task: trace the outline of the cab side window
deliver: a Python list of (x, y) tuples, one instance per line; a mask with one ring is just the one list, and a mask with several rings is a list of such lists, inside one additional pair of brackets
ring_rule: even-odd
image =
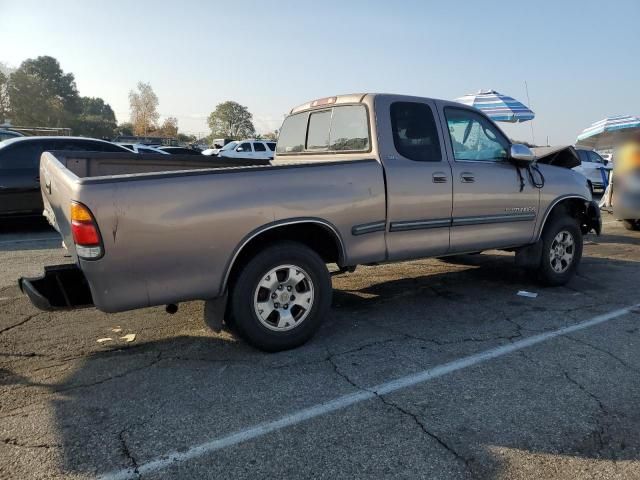
[(495, 126), (482, 115), (469, 110), (456, 108), (445, 108), (445, 115), (447, 123), (455, 160), (492, 162), (504, 160), (508, 157), (509, 142)]
[(584, 150), (577, 150), (580, 160), (583, 163), (589, 163), (592, 161), (591, 160), (588, 155), (588, 152)]
[(442, 160), (441, 148), (438, 136), (438, 132), (432, 110), (427, 104), (415, 102), (396, 102), (391, 105), (390, 110), (393, 138), (396, 151), (405, 158), (416, 161), (438, 162)]
[(254, 144), (253, 142), (254, 151), (259, 152), (259, 151), (261, 152), (266, 151), (266, 149), (263, 143), (255, 142)]
[(595, 152), (591, 151), (587, 153), (589, 157), (591, 162), (600, 165), (604, 165), (605, 163), (603, 159)]
[(246, 143), (243, 143), (236, 148), (236, 151), (243, 152), (252, 152), (251, 144), (248, 142), (244, 142)]

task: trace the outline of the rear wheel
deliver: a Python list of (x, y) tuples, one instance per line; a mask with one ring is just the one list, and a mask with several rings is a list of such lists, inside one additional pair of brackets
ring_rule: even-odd
[(582, 256), (583, 242), (582, 233), (575, 219), (567, 215), (561, 215), (552, 220), (545, 228), (542, 235), (542, 255), (541, 262), (538, 268), (538, 278), (544, 285), (557, 286), (566, 284), (574, 274)]
[(640, 230), (640, 220), (628, 219), (624, 219), (626, 220), (623, 220), (624, 227), (628, 230), (632, 231), (636, 231)]
[(232, 288), (231, 299), (234, 326), (238, 334), (254, 346), (265, 351), (279, 351), (296, 347), (307, 341), (317, 330), (326, 316), (330, 307), (332, 294), (330, 276), (325, 264), (317, 253), (304, 245), (293, 242), (283, 242), (269, 247), (256, 255), (245, 265)]

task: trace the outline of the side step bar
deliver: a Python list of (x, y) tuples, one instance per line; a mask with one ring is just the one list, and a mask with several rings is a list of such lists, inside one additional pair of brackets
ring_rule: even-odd
[(68, 310), (93, 307), (92, 295), (89, 286), (83, 273), (75, 264), (63, 264), (65, 265), (46, 266), (43, 276), (31, 278), (20, 278), (18, 284), (22, 292), (28, 296), (34, 306), (45, 311)]

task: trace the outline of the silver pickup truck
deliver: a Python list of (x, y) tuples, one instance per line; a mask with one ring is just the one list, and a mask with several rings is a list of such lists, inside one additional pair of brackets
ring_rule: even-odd
[(562, 285), (571, 278), (582, 256), (582, 234), (601, 231), (600, 216), (583, 176), (567, 169), (538, 161), (527, 147), (511, 143), (498, 127), (479, 111), (453, 102), (388, 94), (356, 94), (319, 99), (292, 109), (282, 125), (274, 160), (267, 165), (208, 166), (198, 162), (141, 162), (139, 156), (77, 152), (45, 152), (41, 158), (40, 175), (46, 216), (62, 235), (75, 263), (45, 268), (42, 278), (20, 280), (20, 287), (42, 309), (67, 309), (93, 306), (108, 313), (159, 305), (174, 309), (179, 302), (205, 299), (205, 319), (210, 325), (225, 322), (255, 347), (271, 351), (296, 347), (310, 338), (328, 314), (333, 293), (327, 264), (337, 263), (340, 272), (352, 271), (357, 265), (450, 255), (494, 249), (514, 250), (516, 263), (534, 271), (539, 280), (549, 285)]

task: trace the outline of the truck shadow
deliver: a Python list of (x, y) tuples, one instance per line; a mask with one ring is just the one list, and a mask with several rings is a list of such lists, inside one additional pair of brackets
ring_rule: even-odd
[[(464, 338), (472, 321), (448, 323), (438, 316), (423, 316), (423, 312), (436, 300), (440, 309), (454, 310), (463, 302), (475, 304), (474, 296), (487, 289), (502, 300), (514, 299), (513, 307), (534, 311), (537, 306), (513, 296), (518, 288), (534, 289), (535, 285), (526, 274), (511, 265), (512, 258), (495, 255), (471, 256), (466, 262), (475, 267), (460, 271), (387, 280), (350, 290), (336, 289), (334, 296), (335, 309), (328, 323), (310, 343), (296, 350), (266, 355), (243, 344), (221, 336), (183, 335), (89, 355), (75, 371), (61, 382), (47, 387), (56, 394), (52, 404), (65, 472), (87, 474), (135, 467), (167, 452), (189, 448), (191, 444), (223, 436), (256, 423), (277, 418), (283, 402), (289, 405), (284, 411), (294, 410), (317, 403), (319, 391), (308, 385), (340, 383), (328, 358), (327, 345), (332, 338), (347, 338), (345, 350), (362, 351), (361, 332), (350, 333), (354, 317), (361, 316), (364, 322), (372, 311), (383, 324), (392, 325), (410, 297), (414, 302), (408, 307), (417, 309), (425, 320), (419, 327), (428, 338), (434, 327), (447, 328)], [(625, 426), (616, 422), (616, 415), (605, 410), (609, 404), (635, 405), (638, 393), (635, 381), (627, 378), (599, 398), (603, 410), (576, 391), (574, 398), (559, 397), (552, 388), (536, 391), (543, 399), (531, 397), (528, 401), (535, 402), (535, 416), (505, 430), (491, 427), (487, 422), (495, 405), (489, 400), (485, 406), (474, 405), (479, 410), (471, 425), (448, 425), (435, 418), (434, 423), (441, 425), (438, 437), (453, 440), (458, 451), (473, 457), (468, 463), (480, 478), (502, 478), (505, 466), (502, 457), (490, 452), (490, 446), (522, 451), (532, 455), (570, 456), (600, 462), (607, 460), (638, 460), (640, 456), (639, 416), (624, 417)], [(582, 426), (584, 435), (576, 440), (576, 431), (564, 437), (557, 429), (558, 401), (568, 410), (593, 408), (592, 424)], [(617, 260), (588, 258), (587, 276), (612, 267), (627, 269), (637, 268), (637, 264)], [(398, 361), (393, 353), (378, 349), (375, 364)], [(578, 278), (572, 283), (574, 288), (597, 289), (595, 283)], [(4, 372), (8, 382), (28, 385), (30, 381)], [(549, 308), (570, 308), (554, 297)], [(492, 301), (485, 297), (478, 305), (478, 315)], [(506, 408), (526, 410), (528, 405), (517, 402)], [(538, 431), (554, 432), (543, 438), (531, 439)], [(373, 450), (371, 461), (388, 454)], [(479, 343), (477, 350), (487, 348)]]

